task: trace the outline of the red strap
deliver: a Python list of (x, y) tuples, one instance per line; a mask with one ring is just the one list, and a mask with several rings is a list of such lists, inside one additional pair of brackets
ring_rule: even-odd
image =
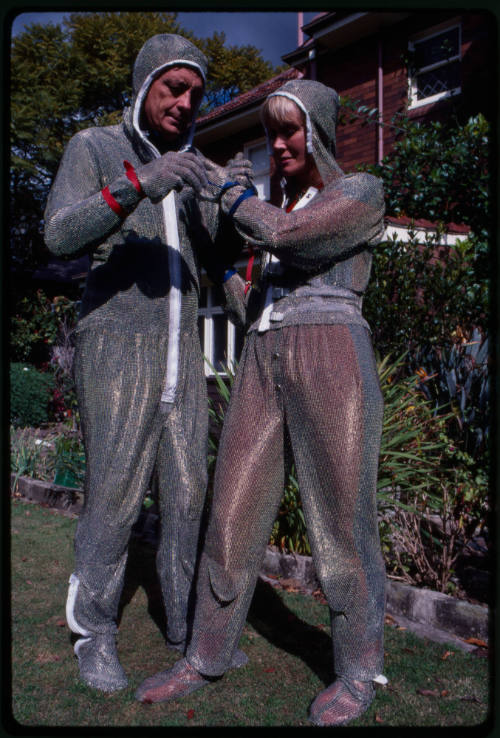
[(110, 192), (108, 185), (105, 188), (101, 190), (101, 194), (108, 205), (119, 217), (124, 218), (127, 216), (127, 212), (115, 199)]
[(245, 285), (244, 294), (246, 295), (251, 286), (252, 282), (252, 272), (254, 260), (254, 252), (253, 247), (249, 245), (248, 247), (249, 251), (249, 259), (247, 264), (245, 281)]
[(138, 179), (134, 168), (131, 163), (125, 160), (123, 164), (125, 168), (127, 178), (133, 183), (134, 187), (139, 194), (144, 194), (140, 183)]

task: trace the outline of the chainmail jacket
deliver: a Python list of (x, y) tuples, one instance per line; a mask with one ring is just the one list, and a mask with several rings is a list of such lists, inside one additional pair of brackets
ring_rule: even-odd
[[(133, 70), (134, 97), (120, 124), (86, 129), (76, 134), (68, 143), (48, 199), (45, 217), (45, 234), (48, 247), (55, 255), (72, 257), (88, 251), (92, 261), (82, 301), (81, 314), (75, 330), (74, 374), (86, 455), (85, 503), (75, 537), (75, 569), (66, 606), (70, 629), (86, 637), (114, 633), (131, 529), (139, 514), (147, 489), (158, 489), (161, 526), (157, 565), (167, 616), (167, 634), (170, 641), (181, 645), (186, 637), (188, 599), (192, 581), (206, 489), (208, 416), (206, 383), (197, 326), (200, 262), (217, 281), (224, 265), (214, 263), (214, 243), (225, 240), (216, 204), (197, 203), (188, 187), (180, 193), (171, 191), (157, 204), (140, 195), (125, 175), (124, 160), (136, 167), (161, 155), (152, 137), (140, 127), (142, 107), (151, 83), (158, 74), (179, 63), (197, 70), (204, 80), (207, 60), (193, 44), (179, 36), (166, 34), (151, 38), (140, 51)], [(100, 193), (106, 185), (115, 201), (128, 213), (124, 219), (114, 212)], [(191, 146), (192, 129), (175, 149)], [(103, 683), (101, 673), (92, 683)]]
[[(253, 197), (241, 201), (233, 216), (237, 231), (248, 243), (278, 257), (280, 270), (265, 269), (262, 289), (265, 298), (268, 285), (277, 290), (269, 323), (262, 328), (262, 313), (252, 322), (237, 371), (219, 445), (210, 518), (198, 574), (194, 623), (186, 660), (203, 675), (219, 675), (227, 669), (239, 641), (283, 490), (289, 451), (293, 453), (314, 564), (331, 611), (334, 673), (344, 678), (369, 682), (381, 673), (383, 662), (383, 622), (385, 602), (385, 567), (380, 547), (376, 508), (376, 483), (383, 413), (383, 405), (370, 333), (361, 312), (361, 298), (368, 282), (373, 249), (383, 234), (383, 192), (379, 180), (366, 174), (344, 175), (334, 160), (338, 98), (334, 91), (314, 81), (299, 80), (286, 83), (276, 94), (289, 95), (307, 114), (307, 140), (325, 187), (301, 207), (288, 213)], [(228, 212), (243, 190), (235, 187), (222, 195), (222, 210)]]
[[(152, 137), (140, 127), (140, 111), (153, 78), (180, 60), (190, 62), (205, 75), (206, 58), (188, 41), (178, 36), (165, 34), (169, 43), (149, 43), (144, 46), (135, 63), (133, 75), (134, 98), (130, 107), (124, 110), (122, 123), (113, 126), (88, 128), (76, 134), (68, 143), (48, 199), (45, 215), (45, 237), (48, 248), (56, 255), (74, 257), (85, 252), (91, 253), (92, 263), (82, 300), (79, 330), (88, 325), (116, 324), (124, 332), (166, 332), (173, 313), (180, 310), (180, 332), (192, 330), (197, 318), (200, 261), (214, 280), (220, 279), (223, 263), (214, 264), (213, 240), (218, 236), (222, 239), (222, 228), (215, 204), (196, 201), (190, 192), (174, 193), (176, 219), (166, 212), (165, 202), (154, 204), (147, 198), (142, 198), (126, 176), (123, 162), (128, 161), (135, 167), (160, 155)], [(124, 221), (108, 206), (100, 191), (107, 186), (114, 199), (129, 213)], [(185, 135), (184, 147), (190, 147), (192, 130)], [(176, 229), (179, 243), (175, 245)]]
[[(289, 97), (306, 113), (308, 145), (325, 186), (305, 206), (288, 213), (253, 197), (242, 202), (234, 216), (235, 228), (251, 246), (266, 252), (263, 258), (263, 278), (258, 290), (265, 294), (268, 285), (274, 285), (278, 302), (270, 321), (270, 328), (303, 323), (344, 323), (368, 325), (361, 314), (362, 296), (368, 284), (372, 260), (372, 248), (381, 241), (384, 230), (384, 196), (380, 180), (366, 173), (343, 174), (335, 160), (335, 130), (339, 105), (337, 92), (319, 83), (307, 80), (294, 80), (288, 82), (274, 94)], [(223, 209), (227, 212), (238, 194), (236, 189), (223, 196)], [(278, 256), (279, 262), (270, 262), (270, 255)], [(251, 326), (251, 331), (259, 326), (256, 320)], [(254, 302), (260, 300), (258, 295), (251, 298)]]

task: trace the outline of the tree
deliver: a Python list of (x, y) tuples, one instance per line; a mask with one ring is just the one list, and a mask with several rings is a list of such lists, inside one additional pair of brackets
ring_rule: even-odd
[(32, 25), (23, 33), (13, 39), (11, 55), (11, 241), (12, 267), (21, 269), (32, 268), (48, 257), (43, 241), (41, 225), (46, 198), (65, 145), (71, 136), (80, 129), (93, 125), (105, 125), (118, 121), (124, 106), (130, 101), (132, 69), (138, 51), (147, 39), (158, 33), (181, 33), (206, 52), (209, 60), (208, 93), (208, 107), (226, 100), (274, 75), (279, 71), (263, 60), (258, 50), (251, 46), (225, 46), (225, 34), (216, 33), (209, 39), (198, 39), (178, 25), (175, 13), (157, 12), (91, 12), (70, 14), (61, 25)]
[(207, 99), (206, 110), (225, 103), (240, 93), (247, 91), (282, 71), (284, 67), (273, 68), (271, 64), (262, 59), (260, 52), (256, 47), (250, 45), (240, 46), (225, 46), (226, 38), (224, 32), (215, 32), (212, 37), (202, 42), (200, 46), (209, 60), (208, 80), (206, 94)]

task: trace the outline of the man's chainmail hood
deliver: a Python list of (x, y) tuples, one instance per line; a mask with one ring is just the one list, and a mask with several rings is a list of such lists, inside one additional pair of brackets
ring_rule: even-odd
[[(189, 40), (176, 34), (159, 34), (149, 39), (140, 50), (135, 62), (133, 72), (133, 99), (131, 109), (131, 126), (144, 142), (144, 131), (141, 131), (140, 124), (141, 111), (148, 92), (153, 81), (161, 74), (170, 68), (176, 66), (185, 66), (191, 68), (198, 73), (205, 84), (208, 64), (204, 54)], [(185, 135), (183, 141), (183, 146), (190, 146), (192, 139), (197, 111), (193, 111), (192, 125)]]
[(299, 79), (287, 81), (278, 91), (269, 96), (284, 96), (295, 102), (305, 115), (306, 121), (307, 151), (312, 154), (321, 177), (325, 183), (339, 174), (339, 168), (335, 160), (336, 150), (336, 129), (340, 104), (338, 95), (336, 91), (318, 81)]

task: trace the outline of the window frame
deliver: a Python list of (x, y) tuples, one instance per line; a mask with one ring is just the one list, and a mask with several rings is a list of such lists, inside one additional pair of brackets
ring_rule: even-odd
[(257, 170), (254, 169), (254, 177), (265, 178), (263, 186), (264, 192), (264, 196), (260, 199), (269, 200), (270, 196), (271, 178), (271, 164), (269, 155), (267, 137), (262, 137), (250, 141), (245, 144), (243, 149), (245, 158), (251, 160), (250, 152), (252, 148), (256, 148), (264, 146), (267, 154), (267, 164), (264, 168)]
[(461, 62), (462, 58), (462, 26), (461, 21), (457, 20), (450, 23), (449, 22), (433, 29), (429, 29), (413, 37), (408, 43), (408, 49), (411, 55), (415, 50), (415, 45), (436, 37), (454, 29), (458, 29), (458, 53), (450, 57), (432, 64), (421, 67), (417, 70), (408, 69), (408, 110), (413, 110), (462, 93), (461, 85), (450, 90), (439, 92), (419, 100), (417, 98), (417, 78), (419, 74), (435, 70), (449, 65), (455, 62)]
[[(215, 345), (214, 336), (214, 324), (213, 317), (220, 315), (224, 316), (226, 320), (226, 345), (227, 355), (225, 359), (230, 371), (234, 372), (236, 367), (235, 349), (236, 343), (236, 327), (228, 318), (223, 308), (220, 304), (214, 304), (214, 287), (204, 275), (206, 279), (202, 279), (202, 287), (207, 290), (207, 300), (206, 307), (198, 307), (198, 319), (202, 318), (204, 322), (203, 331), (202, 353), (204, 360), (204, 365), (205, 377), (209, 379), (216, 376), (212, 368), (213, 366), (221, 377), (227, 377), (227, 372), (219, 370), (215, 367), (214, 356), (214, 349)], [(235, 267), (240, 273), (246, 266), (246, 262), (242, 261), (238, 261)]]

